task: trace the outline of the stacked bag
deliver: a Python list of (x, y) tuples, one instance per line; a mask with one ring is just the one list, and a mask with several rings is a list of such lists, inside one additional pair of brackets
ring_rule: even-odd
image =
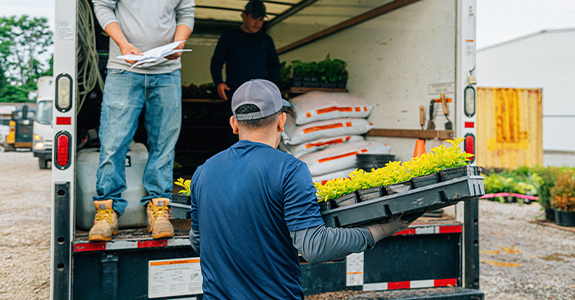
[(355, 169), (356, 155), (361, 153), (382, 154), (390, 154), (390, 147), (384, 144), (365, 140), (364, 135), (373, 128), (373, 124), (366, 120), (373, 110), (373, 105), (366, 102), (362, 97), (346, 93), (331, 93), (315, 91), (297, 97), (290, 100), (293, 116), (288, 114), (285, 130), (282, 134), (282, 148), (306, 163), (315, 182), (321, 182), (340, 177), (348, 177), (349, 173)]

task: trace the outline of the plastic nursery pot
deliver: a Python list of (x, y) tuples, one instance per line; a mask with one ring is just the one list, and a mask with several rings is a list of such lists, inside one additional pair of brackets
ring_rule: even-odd
[(371, 169), (384, 167), (387, 163), (395, 160), (395, 155), (387, 154), (357, 154), (356, 157), (356, 165), (355, 163), (356, 168), (363, 170), (367, 172), (371, 171)]
[(386, 186), (385, 187), (387, 194), (390, 195), (397, 194), (409, 191), (410, 190), (412, 186), (410, 181), (405, 181), (403, 182), (402, 182)]
[(338, 88), (338, 84), (337, 82), (333, 82), (321, 81), (320, 85), (321, 85), (322, 88)]
[(324, 211), (329, 209), (329, 202), (327, 201), (320, 201), (322, 202), (318, 202), (318, 203), (320, 207), (320, 211)]
[(551, 221), (555, 221), (555, 213), (554, 209), (550, 208), (545, 208), (545, 214), (547, 219)]
[(418, 188), (438, 183), (439, 181), (439, 173), (436, 173), (428, 175), (422, 176), (412, 178), (411, 180), (413, 187), (414, 188)]
[(293, 77), (293, 87), (302, 87), (303, 83), (303, 82), (302, 78), (298, 77)]
[(320, 82), (318, 78), (314, 77), (304, 77), (303, 80), (303, 87), (320, 87)]
[(341, 207), (357, 203), (357, 194), (354, 192), (338, 197), (331, 202), (331, 208), (334, 208)]
[(442, 170), (440, 171), (441, 181), (445, 181), (461, 177), (470, 176), (476, 176), (480, 175), (480, 172), (481, 168), (476, 166), (461, 166), (463, 167), (459, 167)]
[(554, 209), (555, 219), (555, 223), (560, 226), (566, 226), (571, 227), (575, 226), (575, 212), (569, 212), (556, 209)]
[(343, 89), (347, 88), (346, 87), (347, 81), (347, 79), (341, 79), (343, 80), (339, 80), (338, 83), (338, 88)]
[(171, 202), (173, 203), (177, 203), (181, 204), (190, 205), (191, 200), (190, 196), (188, 196), (181, 194), (172, 194), (172, 198)]
[(360, 201), (363, 202), (371, 200), (382, 197), (383, 195), (383, 191), (382, 187), (374, 187), (370, 188), (357, 191)]

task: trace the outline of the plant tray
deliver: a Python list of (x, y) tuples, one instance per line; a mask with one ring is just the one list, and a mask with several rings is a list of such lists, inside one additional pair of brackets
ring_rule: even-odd
[(384, 195), (384, 193), (382, 193), (382, 187), (372, 187), (374, 188), (370, 188), (357, 191), (359, 198), (361, 202), (367, 201), (378, 198)]
[(356, 192), (353, 192), (339, 197), (335, 199), (329, 200), (331, 209), (342, 207), (354, 204), (358, 202), (358, 198)]
[(412, 178), (411, 180), (413, 187), (414, 188), (418, 188), (433, 184), (435, 184), (439, 182), (439, 173), (434, 173), (436, 174), (433, 174), (422, 176)]
[(427, 212), (454, 205), (463, 200), (479, 197), (485, 194), (482, 176), (466, 176), (438, 183), (396, 194), (385, 196), (368, 201), (328, 210), (321, 213), (326, 226), (335, 227), (352, 227), (379, 221), (395, 215), (400, 215), (406, 213), (412, 213)]

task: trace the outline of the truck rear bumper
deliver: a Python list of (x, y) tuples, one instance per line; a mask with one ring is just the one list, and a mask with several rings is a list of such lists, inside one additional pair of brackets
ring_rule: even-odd
[(50, 149), (48, 150), (33, 150), (34, 157), (45, 158), (52, 158), (52, 150)]
[(371, 292), (358, 294), (345, 299), (352, 300), (388, 300), (395, 299), (412, 300), (433, 299), (437, 300), (441, 299), (458, 300), (480, 300), (484, 299), (484, 294), (482, 291), (475, 289), (470, 289), (458, 287), (449, 287), (447, 288), (434, 288), (426, 289), (404, 290), (377, 292)]

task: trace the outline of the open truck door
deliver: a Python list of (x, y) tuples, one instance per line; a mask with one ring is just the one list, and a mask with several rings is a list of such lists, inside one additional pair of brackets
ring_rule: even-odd
[[(344, 57), (350, 67), (349, 91), (362, 96), (376, 105), (369, 119), (376, 127), (367, 135), (368, 139), (389, 143), (400, 160), (410, 159), (417, 138), (439, 141), (459, 136), (465, 137), (464, 151), (475, 154), (475, 36), (476, 0), (433, 0), (377, 1), (353, 6), (330, 0), (308, 1), (276, 2), (266, 31), (274, 38), (281, 60), (318, 60), (330, 53), (332, 57)], [(79, 133), (97, 129), (101, 90), (83, 90), (79, 69), (90, 65), (85, 59), (99, 57), (101, 66), (106, 54), (100, 51), (107, 40), (96, 23), (80, 24), (93, 17), (89, 1), (55, 0), (56, 17), (54, 71), (53, 132), (51, 270), (51, 299), (202, 299), (198, 255), (192, 251), (188, 237), (189, 221), (174, 220), (175, 238), (154, 240), (141, 229), (123, 229), (109, 242), (89, 243), (87, 231), (77, 228), (79, 201), (76, 183), (86, 179), (77, 177)], [(471, 199), (458, 204), (450, 217), (419, 221), (365, 253), (350, 255), (346, 260), (312, 265), (302, 261), (302, 284), (306, 295), (344, 290), (385, 291), (388, 299), (427, 299), (431, 297), (446, 299), (483, 299), (483, 294), (479, 289), (478, 199)], [(183, 63), (182, 75), (200, 72), (196, 67), (209, 61), (219, 34), (236, 25), (241, 9), (234, 9), (234, 1), (221, 1), (221, 5), (202, 4), (199, 0), (196, 6), (196, 28), (188, 42), (198, 55)], [(419, 130), (419, 107), (439, 98), (441, 93), (446, 95), (452, 129), (441, 128), (446, 121), (437, 105), (437, 130)], [(188, 157), (198, 158), (187, 136), (180, 138), (176, 150)], [(183, 99), (182, 105), (222, 106), (224, 101), (205, 101), (201, 99)], [(190, 119), (183, 125), (205, 134), (217, 126), (198, 126)], [(220, 151), (202, 144), (204, 156)], [(88, 68), (105, 76), (95, 63)], [(184, 274), (186, 279), (176, 284), (176, 274)], [(172, 279), (158, 283), (159, 277)], [(95, 37), (81, 36), (90, 31)], [(79, 47), (86, 54), (78, 57)]]

